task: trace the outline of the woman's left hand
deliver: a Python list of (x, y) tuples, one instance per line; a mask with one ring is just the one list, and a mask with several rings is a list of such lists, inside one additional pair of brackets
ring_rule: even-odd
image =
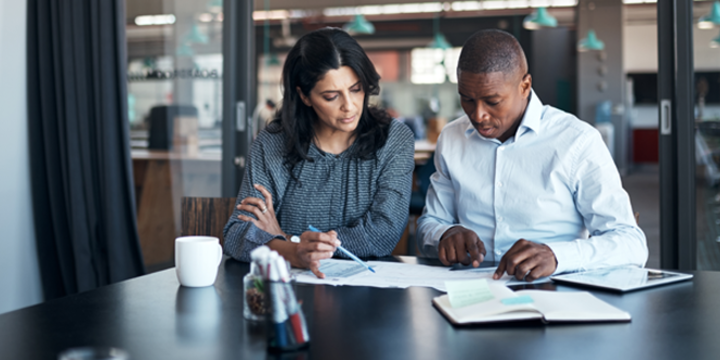
[(243, 215), (238, 215), (238, 219), (249, 222), (252, 222), (257, 227), (271, 234), (278, 235), (287, 236), (279, 226), (273, 206), (272, 196), (268, 190), (261, 185), (255, 183), (254, 187), (261, 192), (265, 199), (265, 200), (253, 197), (248, 197), (242, 200), (237, 209), (251, 213), (255, 215), (255, 218)]

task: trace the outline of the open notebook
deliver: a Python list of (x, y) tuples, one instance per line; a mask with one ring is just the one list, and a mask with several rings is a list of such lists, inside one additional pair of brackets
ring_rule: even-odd
[(514, 292), (510, 289), (501, 285), (491, 285), (490, 290), (494, 296), (494, 299), (462, 307), (452, 307), (447, 294), (433, 299), (433, 303), (448, 319), (452, 323), (457, 325), (479, 323), (487, 323), (538, 319), (545, 322), (628, 322), (632, 319), (630, 314), (618, 309), (587, 292), (561, 292), (541, 290), (523, 290)]

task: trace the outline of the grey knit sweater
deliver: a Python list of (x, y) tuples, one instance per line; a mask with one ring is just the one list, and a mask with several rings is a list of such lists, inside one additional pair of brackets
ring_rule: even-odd
[[(273, 204), (280, 227), (288, 234), (299, 235), (312, 225), (322, 231), (335, 230), (344, 248), (361, 257), (390, 255), (401, 235), (407, 222), (412, 181), (414, 145), (413, 135), (409, 128), (394, 119), (390, 126), (388, 141), (377, 153), (377, 160), (362, 160), (350, 155), (355, 144), (340, 155), (326, 154), (311, 143), (307, 154), (316, 161), (303, 161), (297, 164), (293, 170), (297, 180), (293, 179), (288, 169), (284, 164), (285, 140), (283, 133), (272, 133), (262, 130), (251, 146), (249, 160), (236, 203), (249, 196), (263, 198), (260, 192), (253, 188), (253, 184), (261, 184), (272, 194)], [(282, 238), (259, 229), (252, 223), (239, 220), (237, 216), (242, 213), (249, 216), (254, 216), (236, 209), (224, 229), (224, 253), (242, 261), (249, 261), (249, 254), (255, 248), (275, 238)], [(344, 257), (339, 250), (334, 256)]]

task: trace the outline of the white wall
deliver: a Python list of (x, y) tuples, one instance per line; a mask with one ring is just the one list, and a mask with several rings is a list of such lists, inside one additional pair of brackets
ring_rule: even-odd
[(0, 122), (3, 135), (0, 144), (0, 218), (0, 313), (6, 312), (40, 302), (42, 297), (34, 233), (30, 184), (28, 127), (26, 101), (26, 0), (0, 1), (0, 70)]
[(657, 28), (657, 24), (626, 25), (623, 34), (623, 65), (625, 73), (635, 73), (633, 72), (646, 73), (657, 72), (658, 66), (658, 49)]
[[(657, 28), (657, 24), (626, 24), (623, 34), (623, 63), (626, 73), (631, 73), (635, 72), (644, 73), (648, 73), (657, 72), (658, 66), (658, 49)], [(718, 35), (718, 28), (707, 30), (698, 29), (697, 26), (693, 26), (694, 31), (693, 38), (693, 48), (694, 63), (696, 71), (716, 71), (720, 70), (720, 48), (711, 48), (709, 45), (711, 40)]]

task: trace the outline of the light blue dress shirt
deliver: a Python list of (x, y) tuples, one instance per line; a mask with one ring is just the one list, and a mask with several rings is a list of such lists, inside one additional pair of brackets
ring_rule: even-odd
[(496, 139), (483, 138), (474, 128), (466, 115), (448, 124), (439, 136), (434, 160), (437, 170), (432, 176), (424, 211), (418, 223), (418, 239), (421, 252), (427, 256), (437, 256), (438, 243), (443, 233), (451, 227), (459, 225), (474, 231), (483, 242), (487, 251), (485, 261), (498, 262), (517, 240), (522, 239), (546, 244), (553, 250), (558, 262), (557, 273), (629, 264), (644, 266), (648, 255), (645, 235), (636, 223), (628, 196), (622, 187), (620, 176), (609, 152), (598, 131), (569, 113), (542, 104), (533, 91), (530, 101), (516, 134), (503, 143)]

